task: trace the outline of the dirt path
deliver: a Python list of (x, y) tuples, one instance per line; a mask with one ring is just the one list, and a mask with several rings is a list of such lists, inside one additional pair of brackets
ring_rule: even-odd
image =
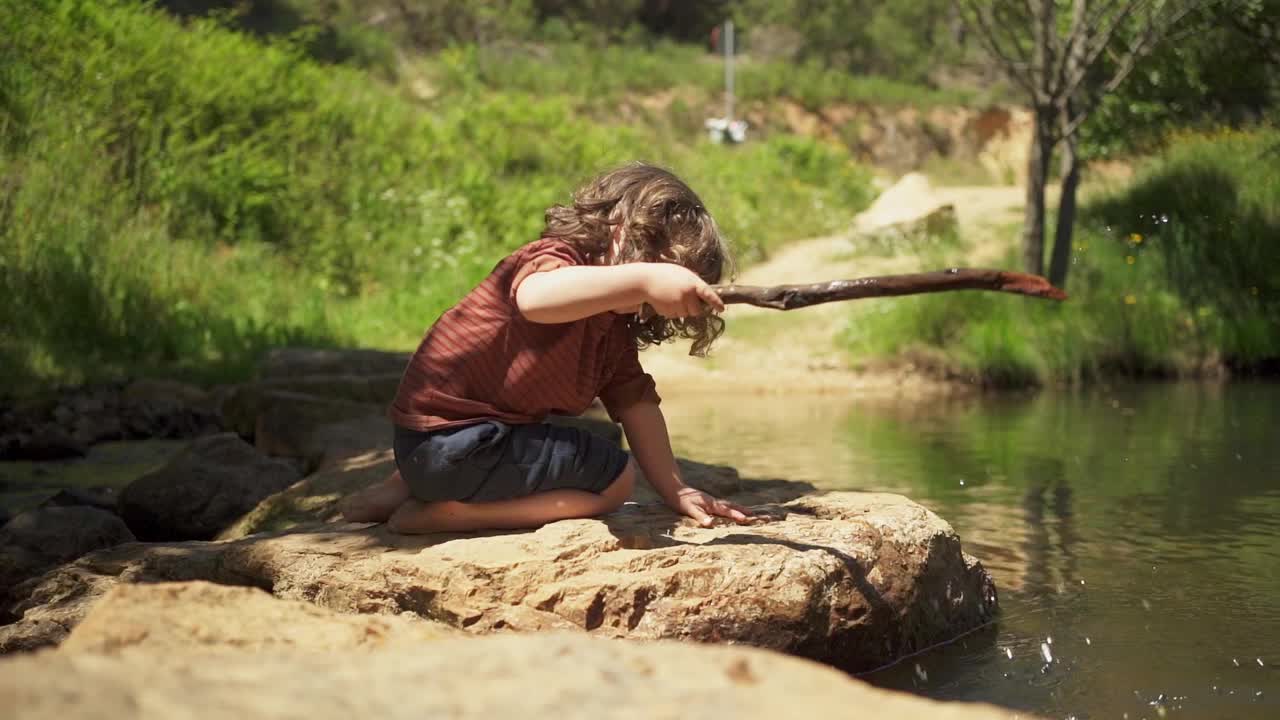
[[(736, 304), (726, 312), (727, 330), (708, 359), (688, 358), (686, 342), (647, 350), (642, 357), (646, 369), (656, 377), (660, 390), (687, 392), (868, 392), (893, 394), (926, 390), (946, 391), (947, 387), (911, 372), (857, 369), (841, 349), (839, 335), (856, 316), (849, 303), (834, 303), (785, 313)], [(913, 254), (873, 254), (860, 251), (859, 240), (876, 231), (901, 222), (915, 220), (948, 203), (954, 207), (961, 235), (970, 241), (965, 260), (970, 266), (997, 263), (1007, 247), (1007, 238), (994, 231), (1020, 221), (1023, 193), (1020, 187), (933, 187), (925, 176), (914, 173), (903, 177), (856, 218), (849, 232), (791, 244), (764, 263), (748, 268), (736, 279), (740, 284), (771, 285), (927, 270), (926, 261)], [(872, 301), (858, 307), (870, 310)]]

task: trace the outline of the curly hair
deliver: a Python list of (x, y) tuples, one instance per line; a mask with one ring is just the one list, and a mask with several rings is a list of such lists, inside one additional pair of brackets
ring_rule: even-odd
[[(638, 161), (607, 171), (576, 191), (571, 206), (556, 205), (546, 210), (544, 237), (559, 239), (572, 244), (591, 264), (619, 264), (631, 262), (671, 262), (685, 267), (710, 284), (719, 283), (724, 275), (733, 273), (727, 245), (714, 220), (694, 191), (670, 171)], [(690, 355), (705, 356), (713, 342), (724, 332), (724, 319), (712, 314), (675, 320), (644, 311), (631, 320), (631, 330), (640, 349), (678, 337), (692, 339)], [(623, 247), (616, 255), (610, 252), (615, 233), (621, 233)]]

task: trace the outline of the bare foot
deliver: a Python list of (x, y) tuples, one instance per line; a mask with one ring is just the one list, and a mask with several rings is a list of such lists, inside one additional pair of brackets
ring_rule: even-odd
[(343, 500), (338, 507), (342, 515), (348, 522), (386, 522), (394, 511), (410, 497), (410, 492), (397, 469), (381, 483), (365, 489)]

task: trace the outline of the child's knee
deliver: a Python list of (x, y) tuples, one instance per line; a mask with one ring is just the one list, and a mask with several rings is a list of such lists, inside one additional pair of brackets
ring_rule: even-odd
[(634, 460), (629, 460), (625, 467), (615, 480), (605, 490), (602, 495), (608, 502), (611, 510), (619, 508), (631, 497), (636, 481), (637, 470)]

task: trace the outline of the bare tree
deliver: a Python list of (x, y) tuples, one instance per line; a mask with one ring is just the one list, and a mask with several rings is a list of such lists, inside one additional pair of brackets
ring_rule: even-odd
[[(1065, 147), (1061, 159), (1062, 186), (1056, 234), (1048, 278), (1055, 286), (1064, 286), (1068, 270), (1081, 165), (1078, 149), (1078, 131), (1104, 97), (1118, 88), (1152, 49), (1188, 26), (1192, 13), (1230, 0), (957, 0), (966, 23), (983, 47), (1027, 97), (1034, 115), (1022, 242), (1025, 272), (1043, 274), (1046, 214), (1045, 191), (1053, 152), (1060, 142)], [(1251, 0), (1233, 0), (1247, 6)]]

